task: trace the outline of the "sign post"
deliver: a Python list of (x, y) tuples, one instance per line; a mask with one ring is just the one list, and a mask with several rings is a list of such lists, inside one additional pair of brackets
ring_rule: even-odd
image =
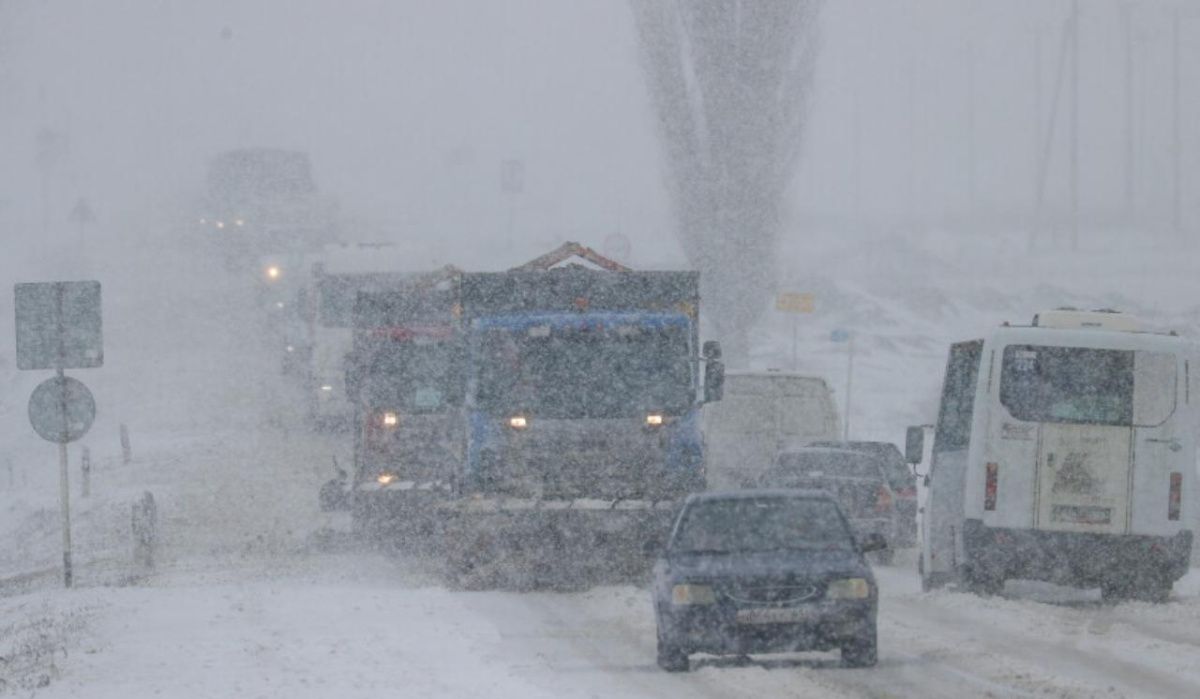
[(80, 439), (88, 430), (95, 418), (95, 403), (89, 390), (78, 380), (65, 376), (65, 368), (98, 368), (103, 362), (100, 287), (99, 281), (17, 284), (14, 288), (16, 327), (17, 367), (22, 370), (55, 369), (56, 376), (41, 383), (29, 398), (29, 419), (34, 429), (43, 439), (58, 443), (63, 551), (64, 585), (69, 588), (73, 582), (72, 554), (70, 523), (67, 443)]
[(811, 314), (815, 311), (814, 294), (807, 293), (783, 292), (776, 297), (776, 311), (792, 314), (792, 353), (791, 367), (793, 371), (798, 370), (798, 318), (800, 314)]
[(849, 441), (850, 413), (852, 381), (854, 350), (854, 337), (852, 333), (843, 329), (837, 329), (831, 335), (831, 341), (838, 343), (845, 342), (847, 346), (847, 372), (845, 386), (843, 433), (843, 441)]

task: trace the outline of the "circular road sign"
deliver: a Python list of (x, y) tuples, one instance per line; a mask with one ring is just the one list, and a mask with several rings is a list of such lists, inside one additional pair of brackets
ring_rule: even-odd
[(70, 377), (53, 377), (39, 384), (31, 396), (28, 407), (30, 423), (39, 436), (50, 442), (65, 443), (78, 440), (90, 429), (95, 416), (95, 404), (92, 394), (82, 382)]

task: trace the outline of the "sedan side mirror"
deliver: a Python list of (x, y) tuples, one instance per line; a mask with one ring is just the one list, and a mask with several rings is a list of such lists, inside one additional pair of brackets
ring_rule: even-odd
[(860, 545), (860, 551), (866, 553), (887, 549), (887, 543), (882, 534), (875, 532), (864, 535)]

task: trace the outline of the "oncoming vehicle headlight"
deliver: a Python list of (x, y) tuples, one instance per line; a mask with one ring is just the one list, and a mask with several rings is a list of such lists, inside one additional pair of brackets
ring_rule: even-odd
[(652, 427), (657, 427), (662, 425), (664, 421), (663, 415), (659, 413), (651, 413), (646, 416), (646, 425)]
[(385, 486), (389, 484), (395, 480), (396, 476), (390, 473), (384, 473), (377, 476), (376, 480), (380, 485)]
[(526, 417), (518, 415), (519, 416), (514, 416), (509, 419), (508, 423), (511, 428), (519, 430), (525, 429), (528, 425)]
[(265, 268), (265, 275), (268, 280), (274, 281), (279, 279), (282, 275), (282, 269), (277, 265), (270, 265)]
[(333, 390), (333, 386), (328, 384), (325, 384), (320, 386), (320, 390), (323, 392), (332, 392)]
[(863, 578), (851, 578), (832, 581), (827, 588), (826, 599), (864, 599), (869, 597), (870, 593), (870, 586), (867, 580)]
[(704, 605), (713, 604), (717, 601), (713, 588), (707, 585), (685, 584), (677, 584), (672, 589), (672, 603), (678, 605)]
[(395, 427), (398, 423), (398, 417), (396, 413), (391, 411), (383, 413), (381, 421), (383, 425), (387, 427)]

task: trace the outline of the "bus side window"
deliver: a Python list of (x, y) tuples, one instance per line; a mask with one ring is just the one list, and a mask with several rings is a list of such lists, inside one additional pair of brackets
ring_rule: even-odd
[(974, 403), (983, 346), (983, 340), (952, 344), (948, 359), (935, 435), (933, 451), (938, 452), (965, 449), (969, 442)]

